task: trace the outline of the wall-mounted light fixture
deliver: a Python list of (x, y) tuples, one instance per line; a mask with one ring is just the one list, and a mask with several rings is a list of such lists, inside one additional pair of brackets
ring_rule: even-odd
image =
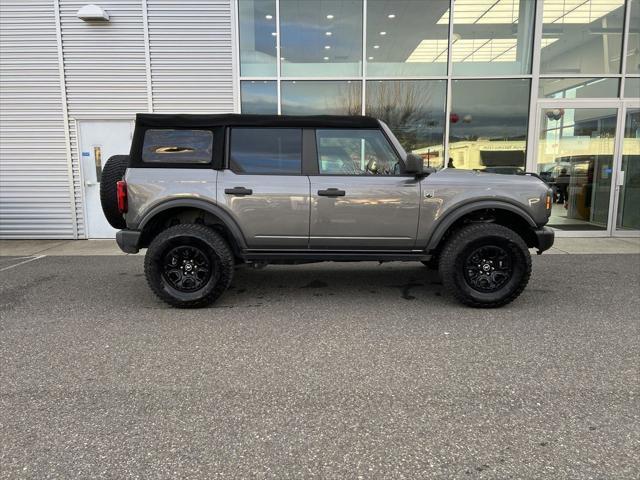
[(109, 15), (105, 10), (98, 6), (93, 4), (89, 4), (84, 6), (79, 9), (77, 13), (77, 17), (84, 21), (98, 21), (109, 22)]

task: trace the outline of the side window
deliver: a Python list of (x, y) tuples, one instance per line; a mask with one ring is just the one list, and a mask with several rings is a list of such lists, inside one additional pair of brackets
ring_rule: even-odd
[(165, 163), (206, 164), (211, 162), (213, 146), (213, 132), (206, 130), (149, 129), (145, 133), (142, 155), (143, 163)]
[(397, 175), (401, 174), (399, 159), (380, 130), (350, 129), (317, 129), (316, 133), (319, 167), (319, 173), (326, 175)]
[(266, 174), (297, 175), (301, 174), (302, 156), (302, 129), (274, 128), (237, 128), (231, 129), (230, 150), (230, 167), (233, 172), (243, 174)]

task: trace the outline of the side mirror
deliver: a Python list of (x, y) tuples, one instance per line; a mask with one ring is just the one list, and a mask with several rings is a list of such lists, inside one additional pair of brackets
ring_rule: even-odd
[(405, 159), (404, 165), (405, 167), (405, 173), (419, 175), (424, 172), (423, 165), (423, 159), (418, 154), (408, 153)]

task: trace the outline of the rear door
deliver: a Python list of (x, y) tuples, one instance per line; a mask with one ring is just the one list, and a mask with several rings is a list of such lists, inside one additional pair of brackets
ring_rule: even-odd
[(242, 230), (249, 248), (262, 249), (280, 248), (303, 249), (308, 248), (309, 228), (309, 178), (302, 174), (302, 128), (274, 128), (234, 127), (229, 131), (227, 167), (218, 173), (217, 202), (232, 215)]
[(310, 176), (311, 199), (310, 248), (323, 249), (355, 250), (366, 249), (397, 250), (411, 249), (415, 243), (419, 215), (420, 197), (420, 183), (414, 176), (401, 173), (400, 159), (382, 132), (374, 129), (316, 129), (317, 158), (317, 173)]

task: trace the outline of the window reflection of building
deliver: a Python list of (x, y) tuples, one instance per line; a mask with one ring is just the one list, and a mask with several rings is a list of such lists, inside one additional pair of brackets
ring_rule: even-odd
[(392, 130), (406, 151), (418, 154), (425, 160), (425, 166), (440, 167), (444, 166), (443, 153), (444, 149), (443, 140), (445, 113), (446, 81), (439, 80), (425, 81), (406, 81), (371, 81), (367, 82), (366, 114), (383, 120)]
[(507, 79), (503, 80), (455, 80), (452, 85), (452, 102), (450, 120), (449, 156), (453, 159), (453, 163), (456, 168), (478, 169), (496, 173), (514, 173), (523, 172), (525, 167), (527, 126), (528, 122), (528, 102), (530, 86), (529, 80), (521, 79)]
[[(280, 36), (276, 31), (275, 0), (238, 0), (241, 111), (251, 113), (372, 115), (386, 122), (407, 151), (421, 155), (427, 166), (465, 168), (502, 173), (524, 172), (526, 157), (532, 150), (526, 139), (536, 125), (529, 124), (529, 109), (540, 99), (562, 100), (640, 98), (640, 0), (457, 0), (450, 16), (450, 0), (356, 0), (312, 2), (304, 0), (279, 0)], [(560, 178), (568, 183), (561, 203), (554, 204), (554, 221), (563, 228), (605, 228), (609, 209), (615, 138), (615, 109), (597, 109), (575, 108), (557, 108), (541, 118), (536, 170), (553, 184)], [(640, 200), (631, 185), (620, 195), (619, 228), (638, 228), (628, 205)], [(628, 180), (635, 177), (637, 138), (625, 131), (622, 167)], [(540, 38), (534, 39), (535, 16), (541, 20)], [(534, 43), (539, 46), (539, 65), (532, 65)], [(625, 13), (629, 18), (628, 39), (623, 41)], [(531, 83), (538, 85), (537, 91), (530, 92)], [(539, 71), (541, 78), (529, 78)]]

